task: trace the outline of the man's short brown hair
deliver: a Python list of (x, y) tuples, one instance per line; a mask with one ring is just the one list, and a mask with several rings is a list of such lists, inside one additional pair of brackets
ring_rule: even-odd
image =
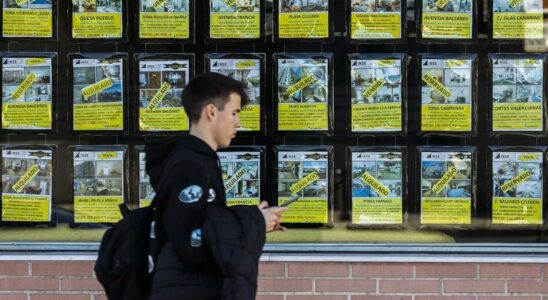
[(182, 100), (185, 111), (191, 123), (195, 123), (199, 121), (202, 110), (207, 104), (213, 104), (221, 111), (223, 110), (225, 105), (229, 100), (230, 94), (235, 93), (241, 97), (241, 107), (245, 106), (249, 100), (246, 90), (245, 84), (230, 77), (218, 73), (208, 72), (199, 75), (192, 79), (185, 88), (183, 92)]

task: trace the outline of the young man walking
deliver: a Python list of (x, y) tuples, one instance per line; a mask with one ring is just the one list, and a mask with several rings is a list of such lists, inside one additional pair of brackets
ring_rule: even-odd
[(282, 212), (287, 208), (277, 207), (268, 208), (266, 201), (257, 206), (244, 206), (226, 207), (226, 199), (217, 150), (228, 147), (240, 126), (239, 113), (248, 100), (243, 84), (229, 77), (214, 73), (206, 73), (193, 78), (186, 87), (183, 94), (183, 104), (191, 124), (189, 135), (146, 143), (146, 169), (157, 195), (155, 235), (163, 241), (156, 264), (151, 296), (151, 300), (255, 299), (258, 270), (258, 263), (265, 240), (265, 233), (276, 230), (286, 230), (280, 225)]

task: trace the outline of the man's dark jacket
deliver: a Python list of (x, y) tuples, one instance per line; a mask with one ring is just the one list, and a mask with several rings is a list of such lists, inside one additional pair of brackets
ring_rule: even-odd
[(157, 260), (151, 295), (151, 300), (216, 299), (255, 299), (257, 285), (258, 263), (265, 240), (265, 224), (262, 214), (256, 206), (237, 206), (228, 208), (217, 154), (209, 145), (199, 138), (189, 135), (176, 137), (171, 139), (154, 140), (146, 144), (146, 170), (150, 177), (150, 182), (157, 193), (157, 202), (156, 233), (164, 242)]

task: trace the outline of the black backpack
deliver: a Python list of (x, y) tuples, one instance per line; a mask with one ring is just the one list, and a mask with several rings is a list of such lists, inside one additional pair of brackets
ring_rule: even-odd
[(106, 295), (109, 300), (142, 300), (147, 299), (151, 287), (152, 273), (152, 269), (149, 271), (149, 260), (152, 259), (154, 263), (155, 255), (152, 254), (151, 243), (154, 239), (150, 239), (151, 226), (154, 215), (154, 201), (150, 206), (136, 209), (129, 211), (124, 204), (120, 205), (123, 218), (111, 228), (106, 231), (101, 241), (97, 260), (95, 264), (94, 269), (97, 278), (104, 288)]
[[(147, 300), (150, 292), (155, 262), (166, 239), (165, 235), (159, 226), (154, 226), (155, 213), (161, 214), (162, 208), (161, 202), (156, 205), (158, 193), (149, 206), (136, 209), (130, 211), (123, 203), (120, 207), (123, 219), (106, 231), (102, 238), (94, 270), (96, 277), (103, 287), (109, 300)], [(179, 152), (171, 156), (170, 161), (177, 162), (180, 158)], [(159, 190), (163, 184), (165, 177), (162, 176)], [(155, 231), (151, 239), (151, 229)], [(172, 167), (174, 163), (166, 165)], [(158, 216), (156, 223), (160, 222)]]

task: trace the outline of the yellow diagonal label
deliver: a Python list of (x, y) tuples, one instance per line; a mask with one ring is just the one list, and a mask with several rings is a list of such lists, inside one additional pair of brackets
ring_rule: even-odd
[(12, 92), (11, 98), (15, 100), (22, 96), (30, 87), (33, 83), (36, 78), (36, 76), (34, 73), (30, 73), (16, 89), (13, 93)]
[(118, 153), (114, 151), (110, 151), (108, 152), (102, 152), (98, 154), (98, 159), (103, 160), (111, 159), (116, 158), (117, 158), (118, 154)]
[(19, 5), (21, 5), (29, 1), (30, 0), (16, 0), (16, 4)]
[(35, 164), (30, 167), (27, 171), (13, 186), (13, 190), (14, 190), (18, 193), (22, 191), (30, 182), (40, 171), (40, 170), (39, 166)]
[(383, 85), (384, 87), (385, 81), (382, 79), (377, 79), (363, 92), (363, 96), (366, 98), (369, 98), (375, 94)]
[(236, 69), (245, 69), (257, 66), (255, 61), (248, 60), (250, 61), (240, 61), (235, 64)]
[(229, 6), (233, 6), (236, 2), (236, 0), (224, 0), (225, 4)]
[(440, 93), (443, 97), (447, 98), (451, 96), (451, 91), (446, 86), (441, 83), (435, 78), (430, 75), (430, 74), (427, 73), (423, 75), (422, 79), (431, 87)]
[(448, 4), (449, 0), (438, 0), (436, 4), (439, 8), (443, 8)]
[(110, 77), (108, 77), (96, 83), (81, 89), (81, 93), (84, 98), (88, 98), (112, 86), (112, 81)]
[(171, 85), (166, 82), (162, 83), (162, 84), (149, 103), (146, 108), (148, 110), (152, 110), (157, 107), (162, 100), (169, 91), (171, 89)]
[(240, 181), (240, 180), (246, 172), (246, 169), (242, 168), (241, 168), (229, 179), (226, 182), (224, 187), (226, 192), (233, 188), (238, 181)]
[(521, 161), (533, 161), (538, 159), (538, 154), (535, 154), (531, 153), (529, 154), (522, 154), (518, 156), (518, 160)]
[(163, 5), (166, 1), (167, 0), (154, 0), (152, 4), (152, 6), (156, 9)]
[(466, 65), (467, 61), (465, 60), (452, 59), (447, 61), (447, 66), (451, 68), (455, 67), (464, 66)]
[(317, 172), (313, 171), (313, 172), (309, 174), (295, 184), (291, 185), (290, 190), (291, 193), (294, 194), (300, 191), (317, 180), (319, 179), (319, 174), (318, 176)]
[(305, 88), (311, 84), (317, 81), (317, 78), (314, 76), (309, 74), (300, 79), (298, 82), (288, 88), (287, 89), (288, 96), (290, 97), (294, 95), (301, 90)]
[(438, 194), (446, 187), (450, 180), (451, 180), (455, 177), (457, 173), (457, 168), (453, 165), (451, 165), (448, 170), (442, 177), (434, 186), (432, 189), (432, 192), (437, 195)]
[(367, 172), (364, 172), (360, 177), (361, 180), (366, 184), (372, 188), (380, 195), (384, 197), (386, 197), (390, 194), (390, 190), (371, 175)]
[(509, 2), (510, 7), (514, 8), (516, 6), (522, 2), (524, 0), (510, 0)]
[(530, 170), (525, 170), (525, 171), (519, 174), (508, 181), (506, 182), (500, 187), (503, 192), (508, 192), (522, 183), (533, 175)]
[(30, 66), (35, 65), (45, 64), (46, 63), (46, 59), (44, 58), (29, 58), (27, 59), (26, 60), (26, 65)]

